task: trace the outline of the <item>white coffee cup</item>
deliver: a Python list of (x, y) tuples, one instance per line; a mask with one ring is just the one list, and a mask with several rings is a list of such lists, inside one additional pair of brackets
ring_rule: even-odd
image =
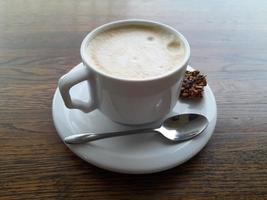
[[(172, 110), (176, 103), (179, 96), (181, 83), (190, 57), (190, 48), (188, 43), (183, 35), (168, 25), (152, 21), (144, 20), (123, 20), (113, 22), (100, 26), (89, 33), (82, 42), (80, 51), (83, 65), (75, 70), (69, 72), (61, 77), (58, 84), (60, 92), (66, 106), (71, 109), (78, 109), (84, 112), (90, 112), (95, 109), (99, 109), (104, 114), (112, 120), (120, 123), (132, 125), (137, 125), (149, 123), (162, 119)], [(86, 50), (91, 40), (98, 34), (103, 31), (119, 26), (123, 26), (126, 25), (150, 25), (157, 26), (175, 35), (184, 43), (185, 49), (185, 54), (183, 62), (175, 70), (160, 77), (152, 78), (141, 80), (128, 80), (111, 76), (100, 71), (89, 63), (89, 57)], [(90, 90), (85, 92), (90, 92), (90, 98), (89, 102), (84, 102), (80, 100), (71, 98), (69, 91), (71, 87), (83, 81), (87, 81), (89, 85)]]

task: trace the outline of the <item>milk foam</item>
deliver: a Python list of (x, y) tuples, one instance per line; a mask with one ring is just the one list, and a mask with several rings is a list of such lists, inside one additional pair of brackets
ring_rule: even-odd
[(137, 25), (129, 25), (107, 30), (99, 34), (94, 38), (93, 38), (88, 47), (88, 51), (90, 59), (90, 63), (97, 69), (106, 74), (119, 78), (135, 80), (142, 80), (162, 76), (175, 69), (181, 64), (184, 59), (185, 53), (185, 48), (182, 41), (174, 35), (160, 28)]

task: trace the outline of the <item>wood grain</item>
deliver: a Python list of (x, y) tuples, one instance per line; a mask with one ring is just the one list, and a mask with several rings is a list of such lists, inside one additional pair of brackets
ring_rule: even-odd
[[(112, 1), (105, 0), (63, 1), (29, 0), (1, 0), (0, 5), (0, 152), (0, 200), (27, 199), (181, 199), (187, 200), (228, 199), (267, 199), (267, 94), (267, 25), (267, 2), (263, 0), (253, 1), (249, 0), (217, 1), (208, 0), (199, 2), (195, 0), (183, 1), (116, 0)], [(191, 45), (192, 52), (191, 65), (208, 75), (208, 81), (214, 92), (218, 103), (218, 121), (214, 135), (207, 146), (195, 157), (183, 165), (161, 173), (146, 175), (125, 175), (108, 172), (97, 168), (83, 161), (70, 152), (57, 135), (53, 125), (51, 114), (51, 101), (59, 77), (80, 62), (79, 47), (84, 36), (95, 27), (107, 22), (126, 18), (142, 18), (156, 20), (170, 25), (184, 33)]]

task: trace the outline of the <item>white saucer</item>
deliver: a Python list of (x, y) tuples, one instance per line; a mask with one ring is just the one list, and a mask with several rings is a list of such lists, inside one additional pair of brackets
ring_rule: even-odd
[[(67, 145), (75, 154), (84, 160), (96, 166), (112, 171), (123, 173), (137, 174), (152, 173), (170, 169), (183, 163), (194, 156), (206, 145), (214, 131), (217, 115), (217, 111), (215, 99), (211, 89), (205, 86), (204, 97), (199, 101), (186, 101), (178, 100), (173, 112), (176, 113), (198, 113), (203, 114), (209, 119), (209, 125), (203, 133), (192, 140), (181, 143), (172, 143), (158, 135), (153, 133), (132, 135), (110, 138), (79, 145)], [(52, 108), (54, 124), (61, 139), (69, 135), (87, 132), (97, 132), (101, 133), (109, 131), (125, 130), (130, 128), (129, 127), (118, 124), (105, 117), (100, 111), (96, 110), (86, 114), (78, 110), (66, 108), (57, 87), (53, 100), (53, 104)], [(74, 97), (84, 99), (84, 91), (88, 91), (86, 82), (83, 82), (71, 89), (71, 95)]]

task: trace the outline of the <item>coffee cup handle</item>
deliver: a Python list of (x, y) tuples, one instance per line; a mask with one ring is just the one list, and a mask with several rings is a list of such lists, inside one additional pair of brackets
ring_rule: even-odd
[[(96, 101), (94, 100), (94, 96), (95, 96), (93, 91), (95, 90), (92, 83), (92, 75), (86, 67), (82, 64), (80, 64), (72, 70), (70, 71), (59, 79), (58, 85), (60, 93), (67, 108), (73, 109), (77, 109), (81, 110), (86, 113), (96, 109)], [(77, 99), (72, 99), (69, 91), (70, 91), (71, 87), (83, 81), (88, 81), (88, 84), (90, 88), (90, 98), (89, 102), (85, 102)]]

